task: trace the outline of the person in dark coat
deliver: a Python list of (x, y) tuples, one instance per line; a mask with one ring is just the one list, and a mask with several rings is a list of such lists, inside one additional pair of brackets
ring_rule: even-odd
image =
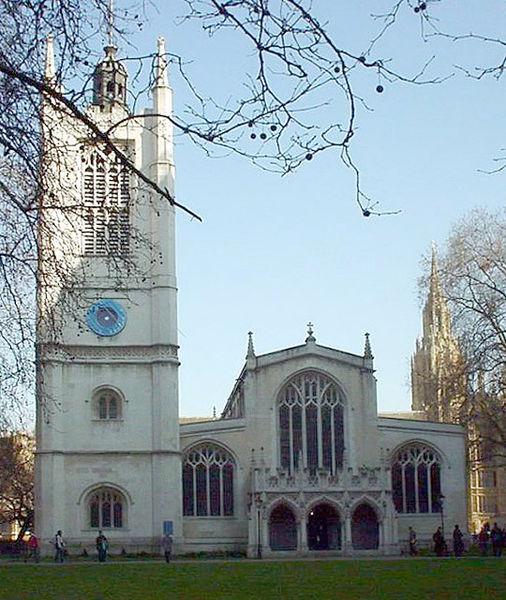
[(107, 557), (108, 545), (108, 541), (106, 537), (100, 529), (99, 534), (96, 539), (96, 547), (98, 552), (98, 556), (99, 562), (105, 562)]
[(434, 550), (437, 556), (443, 556), (445, 552), (446, 544), (442, 532), (441, 527), (438, 527), (437, 531), (434, 533), (433, 538), (434, 546)]
[(65, 543), (63, 539), (62, 532), (61, 530), (58, 530), (55, 536), (54, 542), (55, 550), (55, 562), (63, 563), (65, 554)]
[(453, 532), (453, 547), (455, 556), (458, 557), (462, 556), (464, 550), (463, 535), (457, 523)]
[(482, 527), (478, 535), (478, 543), (480, 551), (483, 556), (487, 556), (488, 552), (489, 536), (489, 528), (486, 523)]
[(502, 554), (502, 549), (504, 542), (503, 536), (503, 532), (498, 526), (495, 522), (494, 525), (490, 533), (490, 537), (492, 545), (493, 555), (496, 557), (500, 557)]

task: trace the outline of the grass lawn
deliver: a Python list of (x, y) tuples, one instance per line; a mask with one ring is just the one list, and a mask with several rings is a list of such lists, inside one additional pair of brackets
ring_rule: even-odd
[(139, 600), (181, 599), (188, 600), (235, 599), (253, 600), (278, 599), (377, 599), (399, 600), (420, 599), (427, 600), (464, 599), (506, 599), (506, 559), (463, 558), (459, 560), (384, 560), (272, 562), (236, 562), (176, 563), (167, 566), (163, 563), (129, 564), (33, 565), (13, 564), (0, 566), (0, 600)]

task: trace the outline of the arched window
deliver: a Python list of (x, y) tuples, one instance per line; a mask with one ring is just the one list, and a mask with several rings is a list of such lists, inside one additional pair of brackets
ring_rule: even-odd
[(224, 449), (214, 444), (201, 444), (192, 448), (186, 453), (183, 465), (183, 515), (188, 516), (232, 516), (234, 511), (234, 461), (231, 455)]
[(116, 490), (109, 488), (100, 488), (90, 494), (87, 505), (88, 509), (88, 519), (89, 527), (98, 529), (115, 528), (121, 528), (124, 526), (126, 503), (121, 493)]
[(291, 473), (300, 468), (308, 468), (312, 471), (323, 468), (333, 474), (342, 467), (343, 462), (344, 440), (343, 395), (335, 383), (328, 377), (318, 372), (308, 371), (295, 376), (282, 389), (278, 397), (279, 441), (281, 466)]
[(93, 403), (94, 407), (94, 418), (101, 420), (119, 420), (122, 416), (122, 399), (116, 391), (109, 389), (103, 389), (98, 391), (95, 395)]
[(405, 446), (396, 452), (392, 464), (392, 491), (395, 508), (400, 513), (422, 513), (441, 512), (441, 458), (435, 450), (427, 445), (415, 443)]
[[(82, 156), (83, 170), (84, 225), (83, 236), (83, 251), (85, 255), (122, 255), (128, 253), (129, 249), (130, 227), (130, 190), (128, 169), (124, 166), (119, 158), (108, 150), (84, 147)], [(121, 151), (128, 153), (126, 146), (120, 144)], [(115, 83), (109, 82), (113, 87)]]

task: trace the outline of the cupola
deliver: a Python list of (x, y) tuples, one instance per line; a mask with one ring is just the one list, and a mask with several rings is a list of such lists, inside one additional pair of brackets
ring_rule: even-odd
[(105, 52), (105, 57), (96, 65), (93, 75), (93, 104), (99, 106), (104, 110), (110, 111), (114, 105), (120, 105), (126, 108), (126, 89), (128, 76), (125, 67), (117, 60), (116, 56), (117, 48), (113, 45), (109, 45), (104, 48)]

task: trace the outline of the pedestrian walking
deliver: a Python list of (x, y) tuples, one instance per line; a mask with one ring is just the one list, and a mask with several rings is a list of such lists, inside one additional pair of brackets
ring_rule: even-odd
[(411, 526), (410, 528), (409, 526), (408, 542), (409, 540), (409, 552), (411, 556), (415, 556), (418, 554), (417, 541), (417, 537), (416, 533)]
[(65, 543), (62, 536), (62, 531), (58, 530), (55, 536), (54, 544), (55, 546), (55, 562), (64, 563), (65, 547)]
[(40, 558), (39, 546), (39, 542), (34, 532), (31, 532), (30, 536), (27, 543), (28, 549), (28, 554), (27, 559), (33, 559), (34, 562), (39, 562)]
[(437, 556), (443, 556), (445, 552), (446, 547), (446, 543), (443, 536), (442, 532), (441, 527), (438, 527), (436, 532), (434, 533), (433, 538), (434, 546), (434, 550)]
[(96, 546), (98, 553), (98, 558), (99, 562), (105, 562), (107, 557), (108, 548), (109, 546), (108, 541), (106, 537), (100, 529), (99, 534), (96, 539)]
[(464, 550), (463, 535), (457, 523), (453, 532), (453, 548), (455, 557), (461, 557)]
[(164, 534), (162, 538), (162, 548), (164, 555), (166, 563), (170, 563), (172, 551), (172, 547), (173, 543), (172, 536), (168, 534)]
[(482, 556), (487, 556), (488, 552), (489, 536), (489, 528), (487, 527), (488, 523), (482, 526), (482, 527), (478, 535), (478, 545)]
[(500, 557), (502, 554), (502, 549), (504, 540), (503, 539), (503, 531), (499, 528), (497, 523), (495, 523), (490, 533), (490, 537), (492, 545), (492, 552), (495, 557)]

